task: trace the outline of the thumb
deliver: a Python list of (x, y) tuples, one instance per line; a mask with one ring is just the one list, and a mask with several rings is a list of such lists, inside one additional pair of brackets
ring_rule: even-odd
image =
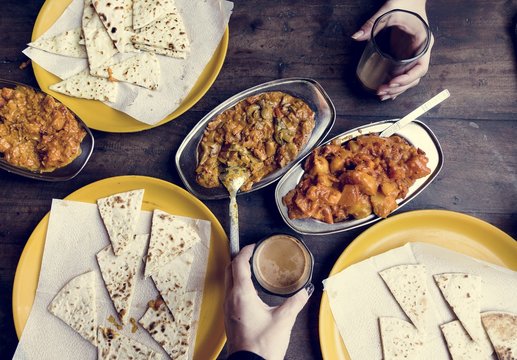
[(369, 40), (371, 36), (371, 31), (375, 22), (376, 19), (380, 16), (386, 12), (386, 11), (383, 6), (382, 8), (377, 11), (373, 16), (364, 23), (358, 31), (351, 36), (354, 40), (358, 41), (362, 41)]
[(290, 320), (293, 324), (299, 312), (300, 312), (307, 302), (314, 289), (314, 285), (310, 282), (305, 288), (299, 291), (294, 295), (287, 299), (283, 304), (276, 308), (275, 313), (281, 318), (285, 320)]

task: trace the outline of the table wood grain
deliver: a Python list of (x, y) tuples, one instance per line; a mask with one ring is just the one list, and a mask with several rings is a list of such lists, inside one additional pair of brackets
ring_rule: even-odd
[[(335, 103), (338, 118), (330, 136), (367, 123), (402, 116), (444, 88), (450, 89), (452, 97), (422, 117), (435, 133), (442, 145), (445, 155), (445, 165), (437, 179), (421, 194), (397, 213), (420, 209), (446, 209), (475, 216), (490, 223), (517, 238), (517, 69), (515, 26), (517, 3), (503, 0), (429, 0), (428, 15), (436, 41), (432, 53), (430, 70), (419, 86), (392, 101), (382, 102), (361, 91), (355, 78), (355, 67), (365, 44), (354, 42), (349, 36), (382, 5), (382, 1), (280, 0), (237, 0), (230, 24), (230, 42), (226, 61), (214, 85), (194, 107), (179, 118), (158, 128), (134, 134), (112, 134), (95, 131), (96, 147), (91, 159), (78, 178), (62, 183), (48, 183), (31, 180), (0, 171), (0, 334), (0, 357), (10, 359), (17, 345), (12, 316), (12, 285), (19, 257), (33, 229), (50, 208), (52, 198), (62, 198), (77, 189), (94, 181), (113, 176), (132, 174), (156, 177), (183, 186), (172, 160), (179, 144), (192, 127), (211, 109), (235, 93), (263, 82), (284, 77), (310, 77), (320, 82)], [(314, 280), (316, 291), (295, 325), (287, 355), (287, 359), (312, 359), (321, 357), (318, 333), (318, 314), (323, 280), (340, 254), (353, 239), (366, 228), (336, 235), (304, 237), (316, 258)], [(33, 24), (44, 0), (23, 1), (3, 0), (0, 21), (0, 77), (37, 86), (31, 67), (21, 70), (19, 65), (28, 60), (21, 52), (30, 40)], [(274, 185), (239, 198), (241, 245), (252, 243), (273, 232), (289, 232), (274, 204)], [(228, 231), (227, 200), (204, 201)]]

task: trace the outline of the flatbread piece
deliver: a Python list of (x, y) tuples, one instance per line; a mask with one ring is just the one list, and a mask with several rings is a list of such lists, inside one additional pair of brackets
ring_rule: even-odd
[(94, 69), (102, 65), (118, 52), (94, 8), (91, 0), (85, 0), (82, 18), (82, 27), (89, 65), (90, 69)]
[(449, 352), (453, 360), (487, 360), (487, 355), (477, 343), (471, 339), (458, 320), (453, 321), (442, 325), (439, 325), (446, 340)]
[(181, 59), (186, 59), (187, 55), (187, 52), (174, 50), (163, 48), (148, 45), (135, 43), (134, 46), (136, 49), (157, 54), (162, 55), (169, 57)]
[(163, 356), (143, 344), (124, 335), (116, 332), (110, 328), (105, 328), (98, 326), (98, 360), (159, 360), (163, 359)]
[(63, 94), (75, 97), (95, 100), (115, 102), (116, 100), (118, 89), (116, 82), (111, 82), (106, 79), (97, 77), (90, 75), (89, 70), (87, 69), (57, 83), (49, 86), (49, 89)]
[(40, 38), (35, 41), (28, 44), (28, 46), (51, 53), (66, 56), (80, 58), (86, 58), (87, 56), (86, 50), (84, 46), (80, 45), (81, 29), (80, 27), (64, 32), (55, 36), (46, 38)]
[(139, 29), (150, 24), (155, 21), (167, 14), (175, 11), (174, 1), (170, 0), (133, 0), (133, 29)]
[(430, 313), (432, 301), (429, 295), (426, 278), (426, 270), (424, 265), (416, 264), (418, 265), (409, 264), (411, 265), (398, 265), (382, 271), (379, 273), (382, 278), (399, 304), (402, 309), (418, 330), (425, 333), (427, 330), (427, 324)]
[(143, 200), (144, 190), (140, 189), (117, 194), (104, 198), (98, 199), (97, 202), (99, 212), (107, 230), (115, 255), (120, 255), (134, 238), (135, 231), (138, 221)]
[(115, 46), (121, 53), (132, 52), (134, 51), (130, 39), (132, 34), (131, 30), (132, 26), (132, 10), (133, 0), (94, 0), (93, 5)]
[(124, 252), (117, 256), (113, 253), (112, 245), (109, 245), (96, 254), (97, 260), (107, 290), (120, 319), (122, 324), (126, 324), (129, 314), (135, 287), (137, 273), (142, 264), (145, 248), (147, 243), (148, 235), (135, 235), (134, 240), (130, 242)]
[(476, 275), (461, 273), (444, 273), (433, 275), (434, 279), (446, 301), (450, 306), (460, 322), (469, 335), (480, 347), (488, 355), (492, 354), (493, 350), (490, 342), (481, 322), (480, 312), (482, 292), (482, 278)]
[(196, 328), (193, 317), (193, 313), (197, 292), (189, 292), (184, 295), (182, 300), (175, 308), (174, 316), (164, 302), (158, 301), (154, 306), (150, 306), (139, 322), (173, 359), (178, 359), (183, 360), (192, 358), (194, 345), (193, 334)]
[(382, 344), (383, 356), (383, 360), (399, 360), (403, 359), (408, 360), (414, 359), (416, 360), (422, 358), (421, 354), (423, 347), (423, 343), (421, 335), (415, 327), (410, 323), (400, 319), (391, 317), (381, 317), (379, 320), (380, 331)]
[(158, 209), (154, 209), (152, 220), (151, 235), (148, 252), (146, 258), (145, 277), (156, 274), (159, 268), (164, 266), (178, 256), (189, 250), (195, 244), (201, 240), (198, 231), (197, 227), (191, 225), (178, 217), (167, 213)]
[(75, 277), (71, 280), (61, 289), (48, 306), (48, 310), (54, 315), (59, 318), (77, 332), (85, 339), (96, 346), (97, 342), (96, 336), (97, 330), (96, 298), (95, 287), (95, 274), (93, 270)]
[(143, 44), (165, 49), (189, 52), (190, 50), (190, 44), (185, 26), (183, 21), (176, 8), (175, 11), (166, 15), (162, 18), (139, 30), (130, 38), (133, 43)]
[(192, 252), (188, 252), (176, 257), (170, 262), (160, 267), (157, 272), (152, 274), (152, 279), (165, 302), (174, 315), (174, 308), (186, 291), (187, 284), (193, 261), (193, 256)]
[(160, 66), (156, 55), (151, 53), (144, 52), (121, 62), (107, 64), (91, 71), (92, 75), (130, 83), (152, 90), (156, 90), (158, 88), (160, 80)]
[(499, 360), (517, 360), (517, 315), (507, 312), (494, 311), (490, 312), (485, 312), (481, 314), (481, 319), (484, 327), (496, 352)]

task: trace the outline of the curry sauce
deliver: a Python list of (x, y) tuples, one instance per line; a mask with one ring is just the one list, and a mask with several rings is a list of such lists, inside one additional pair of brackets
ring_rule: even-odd
[(333, 142), (313, 150), (304, 165), (305, 172), (298, 185), (283, 197), (283, 202), (288, 209), (289, 219), (313, 218), (328, 223), (334, 223), (350, 218), (360, 219), (368, 216), (372, 213), (384, 218), (397, 208), (396, 200), (405, 198), (409, 189), (417, 179), (427, 176), (431, 171), (427, 166), (428, 159), (423, 151), (413, 146), (400, 136), (382, 138), (376, 135), (363, 135), (342, 145), (338, 142)]
[(218, 115), (214, 120), (208, 123), (198, 149), (199, 157), (196, 172), (196, 181), (202, 186), (208, 188), (221, 186), (220, 175), (228, 168), (239, 168), (251, 175), (242, 186), (241, 191), (248, 191), (252, 185), (275, 170), (283, 167), (293, 161), (310, 138), (315, 125), (315, 112), (302, 100), (282, 92), (267, 92), (251, 96), (241, 101), (231, 108)]
[(74, 115), (67, 107), (48, 95), (24, 86), (18, 86), (14, 89), (10, 88), (1, 88), (0, 93), (0, 156), (11, 165), (37, 172), (49, 172), (67, 165), (81, 154), (80, 145), (86, 134)]

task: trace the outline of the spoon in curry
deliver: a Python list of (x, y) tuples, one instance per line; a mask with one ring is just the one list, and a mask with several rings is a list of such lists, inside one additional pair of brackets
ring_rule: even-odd
[(229, 212), (230, 218), (230, 253), (232, 259), (240, 251), (239, 241), (239, 232), (238, 209), (236, 197), (237, 192), (249, 177), (249, 173), (246, 169), (238, 167), (229, 167), (220, 175), (220, 179), (228, 191), (230, 196)]
[(390, 126), (380, 133), (379, 137), (388, 137), (392, 135), (403, 127), (434, 107), (439, 104), (450, 96), (450, 92), (446, 89), (441, 92), (402, 118)]

